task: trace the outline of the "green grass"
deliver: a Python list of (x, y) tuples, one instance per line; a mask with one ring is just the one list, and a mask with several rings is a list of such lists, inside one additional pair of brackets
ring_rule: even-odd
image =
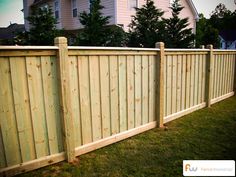
[(167, 128), (165, 129), (161, 129), (157, 128), (136, 136), (123, 141), (81, 156), (80, 155), (78, 164), (69, 164), (64, 162), (21, 175), (23, 177), (40, 176), (44, 177), (55, 176), (69, 177), (76, 176), (94, 177), (92, 176), (111, 177), (132, 177), (130, 176), (141, 177), (157, 176), (164, 177), (182, 177), (182, 160), (198, 160), (236, 159), (236, 97), (233, 97), (222, 102), (215, 104), (210, 108), (206, 108), (188, 115), (166, 124)]

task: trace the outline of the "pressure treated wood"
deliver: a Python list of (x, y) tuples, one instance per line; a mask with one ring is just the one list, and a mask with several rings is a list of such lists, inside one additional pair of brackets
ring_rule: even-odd
[(59, 47), (59, 51), (57, 56), (58, 58), (59, 75), (60, 81), (59, 85), (60, 91), (60, 101), (62, 110), (61, 110), (64, 128), (64, 135), (65, 145), (67, 157), (68, 162), (73, 162), (75, 159), (75, 145), (74, 138), (73, 119), (73, 115), (71, 103), (70, 81), (69, 68), (67, 43), (67, 39), (63, 37), (59, 37), (55, 39), (55, 45)]
[(164, 75), (163, 71), (164, 65), (164, 60), (165, 54), (164, 47), (164, 43), (160, 42), (161, 43), (156, 43), (156, 48), (159, 48), (160, 50), (157, 64), (158, 68), (157, 74), (158, 78), (158, 82), (157, 87), (158, 85), (157, 96), (157, 100), (158, 110), (157, 108), (158, 114), (158, 125), (159, 127), (163, 127), (164, 115), (164, 97)]
[[(73, 161), (77, 156), (116, 142), (153, 128), (157, 126), (161, 127), (165, 123), (202, 108), (206, 106), (206, 93), (210, 90), (205, 90), (212, 84), (211, 95), (208, 100), (213, 104), (234, 95), (235, 79), (235, 61), (236, 51), (201, 49), (165, 49), (162, 42), (154, 49), (75, 47), (67, 47), (65, 38), (58, 38), (56, 42), (58, 47), (45, 49), (41, 48), (12, 48), (8, 51), (0, 47), (0, 60), (0, 78), (3, 83), (0, 87), (0, 101), (0, 115), (0, 174), (12, 175), (44, 166), (64, 160)], [(209, 82), (209, 75), (207, 69), (211, 65), (211, 82)]]
[[(25, 58), (21, 57), (11, 57), (10, 60), (11, 76), (13, 92), (14, 103), (15, 105), (15, 110), (16, 120), (18, 132), (20, 146), (22, 158), (22, 162), (24, 162), (32, 160), (36, 158), (35, 154), (34, 141), (32, 124), (31, 117), (30, 104), (27, 79), (26, 64)], [(22, 76), (21, 80), (18, 76)]]

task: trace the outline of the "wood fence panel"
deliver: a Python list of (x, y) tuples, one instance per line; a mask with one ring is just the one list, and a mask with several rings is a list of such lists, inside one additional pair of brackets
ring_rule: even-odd
[(142, 93), (142, 86), (141, 88), (142, 80), (142, 68), (141, 70), (142, 64), (142, 60), (141, 56), (135, 56), (135, 127), (137, 127), (141, 125), (142, 123), (142, 99), (141, 101)]
[[(155, 111), (156, 103), (156, 91), (157, 85), (156, 83), (157, 81), (156, 67), (157, 63), (156, 65), (157, 60), (156, 62), (156, 57), (154, 56), (149, 56), (149, 122), (152, 122), (156, 120), (156, 115)], [(165, 60), (164, 61), (165, 63)]]
[(186, 66), (187, 68), (186, 63), (187, 65), (186, 61), (187, 59), (186, 55), (183, 55), (182, 58), (182, 65), (181, 76), (182, 80), (181, 78), (182, 83), (181, 88), (181, 108), (179, 109), (183, 110), (186, 109)]
[(91, 142), (93, 141), (92, 122), (91, 113), (90, 92), (90, 88), (89, 65), (89, 61), (87, 56), (80, 56), (78, 60), (78, 67), (79, 79), (80, 83), (79, 85), (80, 97), (81, 117), (82, 143), (82, 144), (86, 144)]
[(78, 67), (79, 69), (78, 62), (78, 57), (76, 56), (71, 56), (68, 58), (69, 62), (68, 63), (70, 64), (69, 69), (70, 81), (71, 87), (70, 85), (71, 91), (71, 102), (72, 110), (74, 117), (73, 123), (74, 127), (74, 131), (75, 147), (82, 145), (82, 141), (81, 124), (81, 110), (80, 104), (79, 79), (79, 74)]
[(186, 108), (185, 106), (186, 110), (188, 108), (190, 108), (190, 86), (191, 82), (190, 84), (191, 80), (191, 59), (190, 55), (187, 55), (186, 70), (186, 87), (185, 85), (186, 89), (186, 98), (185, 96), (186, 102)]
[(128, 129), (134, 128), (135, 118), (135, 107), (134, 103), (135, 97), (135, 91), (134, 72), (134, 56), (128, 56), (127, 59), (127, 102), (128, 116), (127, 114), (128, 122)]
[(107, 137), (111, 135), (111, 111), (115, 111), (113, 110), (109, 110), (111, 109), (110, 102), (110, 89), (109, 91), (110, 85), (110, 76), (109, 67), (110, 69), (109, 62), (109, 57), (107, 56), (103, 56), (101, 57), (100, 58), (100, 73), (101, 85), (100, 83), (101, 89), (101, 107), (102, 125), (102, 136), (103, 138)]
[(142, 89), (142, 100), (141, 98), (142, 102), (142, 125), (143, 125), (149, 122), (149, 115), (148, 110), (149, 112), (149, 105), (148, 98), (149, 100), (148, 93), (148, 85), (149, 87), (148, 81), (149, 83), (148, 76), (149, 78), (148, 73), (149, 73), (148, 68), (149, 62), (148, 60), (148, 56), (143, 55), (142, 58), (142, 87), (141, 85)]
[(60, 114), (59, 94), (57, 78), (56, 57), (45, 56), (41, 57), (42, 73), (42, 79), (44, 98), (45, 103), (45, 107), (46, 121), (48, 134), (49, 148), (50, 154), (55, 154), (63, 151), (62, 132), (60, 131), (62, 128)]
[(126, 91), (127, 93), (127, 78), (126, 80), (127, 74), (126, 76), (127, 68), (126, 70), (127, 65), (126, 60), (126, 56), (119, 56), (118, 60), (119, 62), (119, 108), (120, 114), (119, 112), (120, 128), (120, 132), (127, 130), (127, 96)]
[(119, 131), (119, 83), (118, 66), (118, 57), (116, 56), (111, 56), (109, 57), (110, 65), (110, 92), (111, 116), (111, 134), (113, 135), (119, 133), (120, 129)]
[(6, 161), (4, 148), (4, 144), (2, 135), (1, 126), (0, 127), (0, 169), (6, 167), (7, 167)]
[(27, 68), (27, 75), (29, 87), (30, 103), (31, 110), (32, 116), (33, 126), (35, 145), (37, 158), (43, 157), (49, 155), (49, 151), (48, 136), (46, 120), (44, 100), (44, 95), (42, 81), (42, 73), (41, 69), (42, 67), (40, 57), (28, 57), (26, 58)]
[[(26, 66), (26, 62), (24, 57), (13, 57), (10, 59), (11, 75), (12, 85), (15, 108), (15, 112), (17, 127), (22, 158), (22, 162), (24, 162), (32, 160), (36, 158), (35, 153), (33, 130), (31, 118), (30, 105), (27, 77)], [(19, 76), (21, 76), (20, 80)]]
[(166, 81), (167, 79), (166, 88), (166, 116), (170, 115), (172, 110), (171, 111), (172, 103), (172, 60), (171, 56), (166, 56), (166, 66), (167, 64), (166, 69), (167, 67), (166, 72)]
[(99, 62), (99, 57), (97, 56), (89, 56), (89, 68), (90, 74), (89, 72), (90, 78), (90, 91), (91, 97), (90, 95), (91, 109), (92, 123), (93, 141), (95, 141), (101, 139), (102, 135), (101, 118), (101, 112), (100, 89)]
[(176, 98), (177, 96), (176, 103), (176, 112), (179, 112), (181, 109), (181, 101), (182, 103), (181, 97), (182, 99), (181, 94), (182, 87), (181, 89), (182, 78), (181, 76), (182, 64), (182, 56), (178, 56), (176, 57), (177, 61), (177, 75), (176, 73), (177, 80), (176, 78), (177, 84), (176, 83), (177, 87)]
[(7, 166), (9, 166), (21, 163), (21, 159), (20, 148), (17, 130), (14, 106), (13, 90), (11, 80), (11, 74), (9, 58), (7, 57), (1, 57), (0, 60), (0, 77), (1, 83), (5, 83), (0, 86), (0, 101), (1, 99), (0, 106), (0, 119), (1, 133), (4, 146), (6, 161)]

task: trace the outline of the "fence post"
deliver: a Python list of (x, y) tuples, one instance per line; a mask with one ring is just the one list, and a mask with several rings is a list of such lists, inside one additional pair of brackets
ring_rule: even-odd
[(204, 45), (200, 45), (200, 49), (205, 49), (205, 46)]
[(207, 45), (207, 49), (211, 49), (210, 50), (206, 59), (206, 87), (205, 85), (206, 91), (206, 106), (209, 107), (211, 106), (211, 100), (212, 84), (212, 70), (213, 54), (213, 45)]
[(56, 37), (54, 41), (55, 46), (59, 46), (58, 56), (57, 54), (58, 60), (58, 73), (59, 81), (60, 99), (60, 103), (61, 113), (63, 128), (63, 137), (64, 145), (66, 153), (67, 161), (71, 162), (75, 161), (75, 152), (74, 135), (74, 131), (72, 111), (71, 102), (70, 86), (69, 73), (68, 52), (67, 39), (64, 37)]
[(164, 44), (163, 42), (159, 42), (157, 43), (156, 43), (155, 47), (160, 49), (159, 53), (158, 51), (157, 70), (157, 84), (158, 82), (157, 89), (157, 107), (158, 105), (157, 113), (158, 123), (158, 127), (163, 127), (164, 115), (164, 56), (165, 58)]

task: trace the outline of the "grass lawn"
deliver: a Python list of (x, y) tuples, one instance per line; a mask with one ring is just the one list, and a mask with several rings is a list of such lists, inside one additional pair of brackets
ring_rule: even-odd
[(124, 177), (128, 176), (143, 177), (157, 176), (164, 177), (182, 177), (182, 160), (208, 160), (225, 159), (236, 160), (236, 150), (236, 96), (214, 105), (210, 108), (203, 109), (188, 115), (166, 124), (167, 128), (165, 129), (161, 129), (157, 128), (136, 136), (123, 141), (103, 148), (87, 154), (80, 156), (78, 164), (71, 165), (65, 162), (60, 163), (27, 173), (19, 176), (25, 177), (38, 176), (46, 177), (49, 176), (61, 176), (67, 177), (76, 176), (93, 177), (91, 176)]

